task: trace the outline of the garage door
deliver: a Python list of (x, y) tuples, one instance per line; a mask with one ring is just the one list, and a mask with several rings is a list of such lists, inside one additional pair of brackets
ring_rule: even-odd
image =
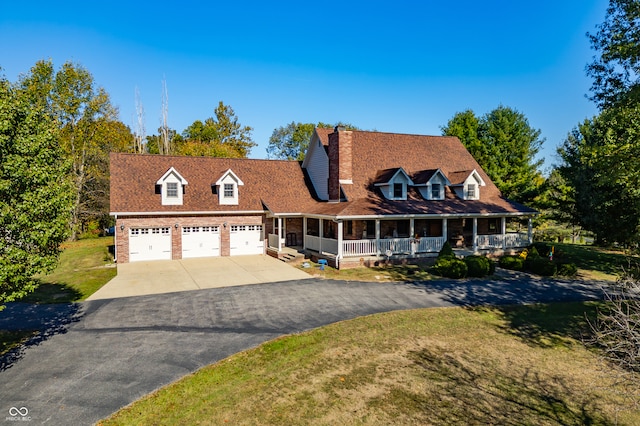
[(129, 262), (151, 260), (169, 260), (172, 258), (171, 253), (171, 236), (169, 227), (164, 227), (160, 228), (130, 228), (129, 237)]
[(220, 255), (220, 234), (218, 226), (192, 226), (192, 227), (182, 227), (182, 258), (211, 257)]
[(262, 234), (262, 225), (231, 225), (230, 234), (230, 256), (241, 255), (264, 254), (264, 244)]

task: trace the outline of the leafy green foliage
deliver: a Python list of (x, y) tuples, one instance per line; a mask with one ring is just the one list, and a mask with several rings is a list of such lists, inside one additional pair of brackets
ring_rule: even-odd
[(511, 270), (522, 271), (524, 268), (524, 259), (519, 256), (512, 256), (508, 255), (500, 258), (499, 261), (499, 266), (502, 268)]
[(252, 127), (241, 125), (232, 107), (225, 105), (220, 101), (215, 111), (215, 117), (207, 118), (204, 122), (197, 120), (182, 133), (183, 141), (176, 145), (176, 153), (183, 155), (224, 157), (246, 158), (250, 152), (251, 148), (257, 145), (251, 138)]
[(594, 233), (598, 244), (604, 245), (613, 243), (632, 244), (640, 241), (640, 146), (637, 142), (640, 138), (640, 105), (632, 107), (622, 107), (607, 109), (591, 120), (587, 120), (572, 131), (558, 150), (562, 162), (557, 170), (573, 189), (575, 205), (571, 212), (573, 219), (585, 229)]
[(479, 119), (471, 110), (458, 113), (442, 128), (443, 135), (458, 137), (476, 160), (500, 190), (505, 197), (520, 202), (530, 202), (538, 195), (544, 180), (538, 170), (543, 160), (534, 160), (544, 140), (540, 138), (541, 131), (531, 127), (526, 117), (521, 113), (509, 107), (500, 106)]
[(275, 128), (269, 140), (269, 145), (267, 148), (267, 153), (269, 158), (303, 161), (309, 142), (316, 126), (311, 123), (302, 123), (290, 122), (287, 126)]
[(557, 272), (556, 274), (560, 276), (573, 277), (577, 275), (577, 266), (573, 263), (559, 263), (557, 266)]
[(53, 118), (46, 109), (46, 104), (23, 89), (13, 86), (6, 80), (0, 78), (0, 304), (15, 300), (32, 291), (35, 286), (32, 278), (35, 274), (47, 272), (53, 269), (58, 258), (60, 245), (68, 235), (68, 223), (73, 202), (73, 189), (68, 177), (70, 165), (58, 143), (58, 132)]
[(73, 187), (72, 191), (74, 198), (70, 224), (72, 240), (76, 238), (83, 224), (93, 220), (100, 220), (104, 222), (108, 208), (108, 159), (110, 151), (131, 151), (133, 142), (133, 136), (128, 128), (117, 120), (117, 111), (111, 104), (105, 89), (96, 87), (93, 76), (81, 66), (66, 61), (57, 72), (51, 61), (39, 61), (18, 83), (24, 97), (50, 117), (57, 127), (57, 141), (70, 165), (69, 173)]
[(438, 257), (445, 257), (454, 256), (454, 252), (449, 241), (445, 241), (438, 255)]
[(472, 255), (464, 258), (464, 261), (467, 267), (467, 276), (472, 277), (484, 277), (489, 275), (493, 272), (491, 267), (492, 261), (487, 258), (488, 257), (482, 256)]
[(459, 259), (454, 256), (439, 256), (436, 261), (434, 265), (433, 269), (435, 273), (441, 276), (450, 278), (457, 279), (466, 277), (467, 273), (467, 265), (464, 260)]
[(605, 20), (598, 28), (596, 34), (588, 34), (592, 47), (598, 54), (592, 63), (587, 66), (587, 75), (594, 79), (591, 89), (593, 95), (591, 99), (602, 109), (607, 109), (615, 106), (636, 104), (640, 99), (640, 50), (637, 43), (640, 38), (640, 3), (636, 0), (610, 0)]

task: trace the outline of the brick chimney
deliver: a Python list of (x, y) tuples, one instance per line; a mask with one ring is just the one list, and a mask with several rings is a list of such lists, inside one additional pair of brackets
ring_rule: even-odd
[(329, 134), (328, 139), (329, 173), (328, 191), (329, 193), (329, 201), (340, 202), (340, 189), (341, 185), (352, 184), (352, 131), (348, 131), (342, 126), (336, 126), (333, 133)]

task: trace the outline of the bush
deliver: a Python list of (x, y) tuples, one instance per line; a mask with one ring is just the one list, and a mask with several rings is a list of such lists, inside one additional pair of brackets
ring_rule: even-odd
[(537, 257), (527, 262), (527, 269), (531, 271), (532, 273), (543, 276), (552, 276), (556, 274), (557, 270), (557, 265), (548, 259), (543, 257)]
[(467, 274), (467, 267), (466, 263), (462, 260), (458, 259), (454, 256), (442, 256), (437, 259), (435, 263), (434, 268), (435, 273), (441, 276), (455, 279), (464, 278)]
[(483, 256), (472, 255), (465, 258), (464, 261), (467, 267), (467, 276), (474, 277), (482, 277), (490, 275), (491, 265), (492, 262), (487, 258)]
[(512, 256), (508, 255), (500, 258), (499, 262), (499, 266), (505, 269), (515, 270), (518, 271), (522, 271), (524, 267), (524, 259), (519, 256)]
[(535, 249), (539, 256), (546, 257), (548, 257), (550, 252), (551, 248), (547, 243), (543, 242), (537, 242), (532, 245), (531, 249)]
[(449, 242), (450, 241), (445, 241), (438, 255), (439, 259), (441, 257), (447, 257), (454, 256), (455, 258), (454, 252)]
[(571, 263), (561, 263), (563, 264), (558, 264), (557, 269), (557, 275), (571, 277), (575, 276), (577, 273), (577, 268), (575, 264)]

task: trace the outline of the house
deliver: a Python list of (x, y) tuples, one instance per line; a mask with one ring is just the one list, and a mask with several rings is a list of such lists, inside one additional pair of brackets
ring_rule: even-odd
[[(118, 262), (266, 253), (279, 258), (292, 250), (300, 251), (317, 258), (324, 258), (339, 268), (374, 259), (434, 256), (448, 239), (453, 246), (473, 250), (507, 250), (528, 245), (532, 237), (531, 218), (538, 214), (535, 210), (506, 199), (457, 138), (346, 130), (338, 127), (334, 129), (317, 128), (312, 137), (303, 164), (293, 161), (163, 156), (115, 153), (111, 155), (111, 213), (116, 219), (116, 250)], [(524, 225), (526, 232), (508, 229), (513, 221)]]

